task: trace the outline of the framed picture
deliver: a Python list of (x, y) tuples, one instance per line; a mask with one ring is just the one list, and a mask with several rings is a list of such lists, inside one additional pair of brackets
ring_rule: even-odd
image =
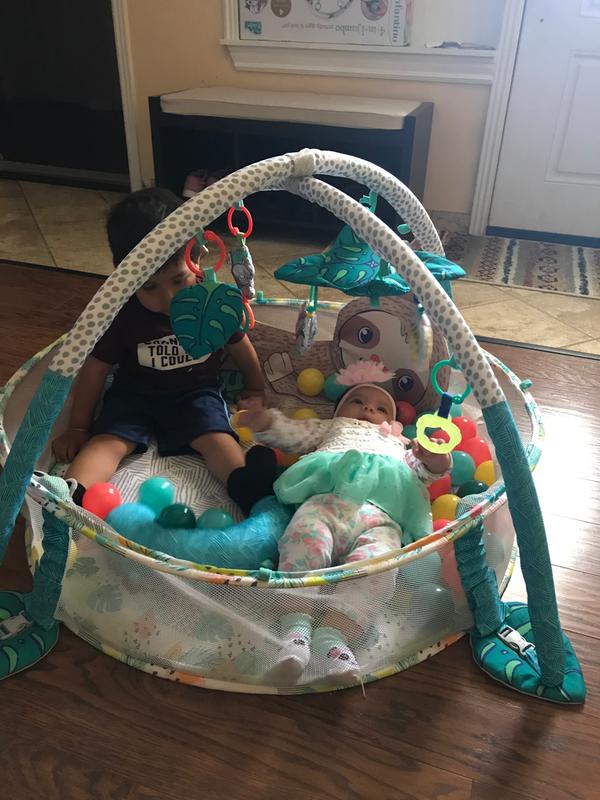
[(239, 0), (240, 39), (285, 42), (348, 44), (356, 45), (405, 46), (409, 43), (409, 34), (412, 11), (412, 0)]

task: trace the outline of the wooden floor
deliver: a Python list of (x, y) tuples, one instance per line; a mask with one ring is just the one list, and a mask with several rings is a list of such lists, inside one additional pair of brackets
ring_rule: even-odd
[[(562, 621), (582, 662), (590, 693), (583, 709), (559, 707), (512, 693), (491, 681), (474, 665), (465, 639), (426, 663), (366, 687), (366, 699), (359, 689), (313, 696), (273, 697), (224, 694), (185, 687), (150, 677), (100, 654), (64, 629), (56, 649), (35, 668), (0, 684), (0, 797), (12, 800), (79, 800), (90, 798), (129, 800), (297, 799), (384, 800), (593, 800), (600, 795), (600, 360), (496, 345), (488, 346), (521, 376), (533, 379), (533, 390), (545, 413), (548, 441), (536, 477), (546, 518)], [(94, 278), (16, 268), (0, 273), (1, 380), (5, 380), (27, 357), (67, 329), (99, 283)], [(2, 588), (28, 588), (20, 536), (16, 535), (0, 577)], [(516, 575), (506, 596), (522, 597), (522, 583)]]

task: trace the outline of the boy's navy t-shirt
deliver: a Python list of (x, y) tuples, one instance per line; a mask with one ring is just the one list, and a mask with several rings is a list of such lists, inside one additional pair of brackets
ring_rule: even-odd
[[(205, 386), (218, 386), (220, 382), (220, 373), (225, 354), (224, 348), (196, 360), (188, 355), (179, 343), (172, 330), (170, 319), (167, 315), (147, 310), (134, 295), (120, 311), (107, 331), (95, 345), (91, 355), (103, 362), (119, 366), (119, 377), (132, 380), (142, 388), (157, 389), (167, 389), (184, 392)], [(230, 345), (241, 340), (246, 334), (237, 331), (229, 340)]]

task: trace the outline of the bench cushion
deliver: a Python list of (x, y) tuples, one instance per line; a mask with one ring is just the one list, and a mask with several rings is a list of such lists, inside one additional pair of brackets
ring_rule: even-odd
[(199, 88), (161, 95), (161, 110), (166, 113), (201, 116), (292, 122), (353, 128), (398, 130), (403, 128), (405, 117), (420, 105), (419, 101), (305, 93), (249, 90), (232, 87)]

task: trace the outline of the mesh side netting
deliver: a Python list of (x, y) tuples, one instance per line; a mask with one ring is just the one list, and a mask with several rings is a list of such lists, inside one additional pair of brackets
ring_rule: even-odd
[[(438, 651), (471, 626), (472, 619), (456, 573), (452, 568), (452, 545), (400, 568), (331, 586), (288, 590), (244, 588), (195, 581), (155, 571), (114, 553), (75, 533), (57, 616), (78, 635), (105, 652), (139, 668), (177, 680), (238, 690), (300, 692), (328, 684), (324, 658), (315, 653), (300, 680), (292, 685), (271, 683), (266, 676), (283, 644), (277, 621), (292, 610), (312, 615), (314, 627), (329, 625), (341, 631), (354, 651), (364, 679), (409, 666)], [(485, 535), (486, 553), (500, 584), (510, 561), (514, 534), (505, 504), (487, 518)], [(30, 548), (34, 562), (40, 554), (41, 513), (38, 505), (29, 501), (33, 535)]]

